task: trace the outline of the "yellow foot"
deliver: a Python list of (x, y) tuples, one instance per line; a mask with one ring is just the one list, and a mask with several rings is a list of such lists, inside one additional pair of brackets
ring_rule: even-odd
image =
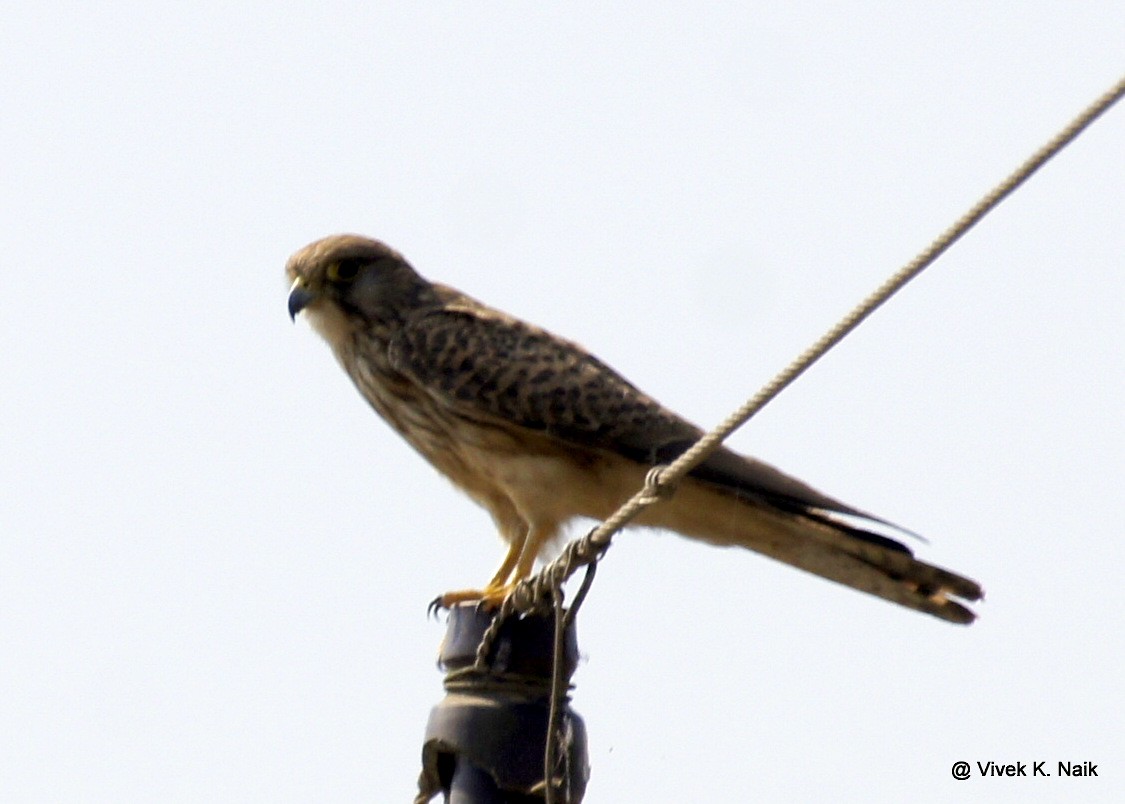
[(480, 589), (468, 589), (449, 592), (435, 598), (428, 606), (428, 611), (432, 614), (441, 609), (448, 609), (458, 604), (472, 602), (482, 606), (486, 609), (497, 609), (515, 585), (490, 586)]

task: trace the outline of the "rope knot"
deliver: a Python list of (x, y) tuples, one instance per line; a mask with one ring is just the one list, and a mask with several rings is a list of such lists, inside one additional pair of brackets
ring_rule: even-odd
[(651, 467), (645, 476), (644, 489), (646, 503), (669, 499), (677, 490), (678, 482), (665, 479), (665, 472), (668, 468), (667, 464)]

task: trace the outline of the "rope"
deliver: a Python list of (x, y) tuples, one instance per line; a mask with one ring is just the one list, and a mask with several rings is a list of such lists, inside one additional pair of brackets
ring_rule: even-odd
[[(559, 588), (555, 588), (553, 597), (554, 619), (553, 661), (552, 674), (552, 694), (550, 698), (544, 760), (545, 804), (555, 804), (556, 800), (555, 770), (558, 763), (557, 750), (562, 707), (565, 703), (561, 691), (566, 688), (567, 682), (564, 664), (565, 654), (566, 613), (563, 607), (563, 591)], [(569, 774), (564, 773), (560, 776), (564, 780), (569, 780)]]
[(668, 465), (654, 467), (648, 472), (643, 487), (614, 513), (584, 536), (569, 543), (555, 560), (536, 575), (520, 582), (504, 600), (478, 646), (476, 668), (483, 671), (502, 622), (511, 614), (544, 609), (544, 601), (552, 602), (556, 615), (556, 666), (545, 760), (548, 802), (553, 801), (551, 778), (557, 748), (557, 714), (565, 679), (559, 680), (559, 647), (564, 619), (562, 615), (563, 584), (583, 565), (589, 568), (580, 591), (565, 618), (565, 624), (571, 623), (590, 586), (596, 564), (611, 544), (613, 536), (649, 506), (672, 495), (681, 479), (710, 455), (733, 433), (868, 317), (934, 261), (1125, 94), (1124, 76), (975, 204), (922, 251), (880, 285), (731, 415)]
[[(652, 504), (673, 494), (679, 481), (717, 449), (724, 440), (788, 386), (879, 307), (925, 269), (1049, 160), (1058, 153), (1125, 94), (1124, 76), (1116, 85), (1092, 103), (1070, 123), (981, 199), (912, 260), (885, 281), (739, 408), (670, 464), (653, 468), (648, 474), (643, 487), (614, 513), (586, 535), (568, 544), (559, 556), (536, 575), (520, 582), (501, 605), (496, 622), (515, 612), (529, 612), (540, 608), (579, 568), (596, 562), (610, 546), (612, 536)], [(487, 656), (487, 645), (481, 655)]]

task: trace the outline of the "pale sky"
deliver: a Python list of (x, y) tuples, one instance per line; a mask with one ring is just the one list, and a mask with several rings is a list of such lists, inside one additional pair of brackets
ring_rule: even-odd
[[(1125, 4), (1105, 2), (575, 4), (331, 3), (16, 3), (5, 10), (0, 57), (3, 240), (0, 425), (0, 797), (2, 801), (407, 801), (414, 793), (426, 716), (443, 693), (434, 660), (445, 625), (424, 615), (434, 594), (485, 582), (503, 552), (487, 515), (426, 465), (369, 410), (311, 328), (286, 316), (285, 258), (313, 238), (346, 230), (380, 237), (403, 252), (422, 273), (585, 344), (649, 393), (702, 426), (713, 426), (1125, 71)], [(971, 628), (951, 626), (743, 552), (708, 548), (664, 532), (619, 534), (578, 620), (582, 663), (573, 702), (590, 730), (590, 801), (1119, 801), (1125, 787), (1122, 491), (1125, 393), (1125, 108), (1114, 109), (730, 442), (833, 495), (927, 536), (917, 555), (982, 581), (988, 596)], [(952, 779), (958, 762), (1095, 761), (1100, 778)]]

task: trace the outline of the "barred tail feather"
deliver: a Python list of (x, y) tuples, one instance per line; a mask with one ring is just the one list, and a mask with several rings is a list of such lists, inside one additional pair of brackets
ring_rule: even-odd
[(916, 560), (906, 547), (893, 541), (834, 521), (810, 511), (799, 515), (716, 489), (703, 482), (687, 480), (674, 497), (649, 508), (639, 523), (671, 529), (692, 538), (719, 545), (744, 547), (835, 582), (956, 624), (970, 624), (977, 616), (964, 604), (982, 599), (984, 593), (978, 583), (944, 569)]

